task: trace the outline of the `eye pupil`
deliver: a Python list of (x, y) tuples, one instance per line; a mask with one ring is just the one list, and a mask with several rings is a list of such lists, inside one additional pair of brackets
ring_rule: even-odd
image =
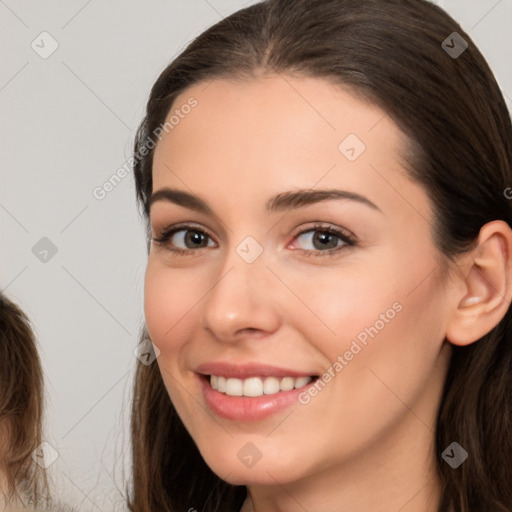
[[(334, 248), (338, 247), (336, 241), (337, 237), (335, 234), (324, 232), (316, 232), (316, 233), (313, 238), (313, 244), (315, 244), (315, 242), (320, 242), (320, 248)], [(335, 242), (328, 247), (329, 242), (330, 242), (333, 240)]]
[(188, 230), (185, 239), (186, 237), (186, 242), (191, 242), (193, 246), (197, 247), (201, 242), (205, 240), (205, 235), (197, 231)]

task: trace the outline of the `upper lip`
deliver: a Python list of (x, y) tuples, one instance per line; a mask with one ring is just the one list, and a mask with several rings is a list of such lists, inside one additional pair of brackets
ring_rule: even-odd
[(313, 372), (295, 370), (276, 366), (257, 363), (243, 363), (237, 364), (219, 361), (201, 364), (195, 368), (195, 372), (205, 375), (211, 375), (229, 377), (242, 379), (259, 376), (266, 377), (274, 376), (275, 377), (307, 377), (317, 375)]

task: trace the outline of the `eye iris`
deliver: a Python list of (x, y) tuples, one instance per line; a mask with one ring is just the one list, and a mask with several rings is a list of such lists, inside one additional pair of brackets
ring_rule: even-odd
[[(315, 248), (325, 249), (326, 248), (337, 248), (337, 235), (331, 233), (323, 232), (316, 232), (313, 238), (313, 245), (315, 245)], [(320, 242), (320, 246), (316, 247), (315, 242)], [(329, 246), (327, 245), (334, 240), (334, 243)]]
[(201, 242), (206, 240), (206, 238), (204, 234), (197, 231), (188, 230), (186, 234), (185, 239), (186, 244), (187, 246), (189, 241), (193, 247), (198, 247), (198, 246)]

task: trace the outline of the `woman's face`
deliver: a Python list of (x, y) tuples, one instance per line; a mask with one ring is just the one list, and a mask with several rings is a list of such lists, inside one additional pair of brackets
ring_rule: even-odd
[(175, 229), (165, 242), (152, 243), (145, 280), (145, 314), (150, 337), (161, 352), (157, 360), (170, 398), (208, 465), (224, 480), (238, 484), (277, 484), (349, 469), (376, 459), (383, 468), (388, 460), (423, 455), (422, 448), (432, 444), (436, 412), (449, 357), (449, 345), (444, 342), (450, 287), (448, 277), (444, 277), (430, 233), (431, 208), (424, 189), (407, 178), (400, 156), (405, 137), (385, 113), (321, 79), (270, 75), (250, 81), (217, 80), (192, 86), (177, 98), (172, 108), (173, 126), (156, 146), (153, 167), (153, 200), (150, 211), (152, 235), (159, 240)]

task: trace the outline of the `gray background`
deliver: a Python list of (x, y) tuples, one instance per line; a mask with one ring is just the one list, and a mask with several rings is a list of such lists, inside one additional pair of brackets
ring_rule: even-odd
[[(129, 175), (100, 201), (92, 193), (130, 158), (132, 141), (150, 89), (161, 70), (198, 32), (239, 8), (252, 3), (221, 0), (129, 1), (112, 0), (28, 1), (0, 0), (0, 103), (1, 107), (0, 142), (1, 168), (0, 211), (0, 287), (30, 315), (38, 339), (46, 378), (47, 407), (45, 439), (59, 455), (49, 469), (56, 494), (82, 510), (122, 511), (123, 472), (128, 466), (128, 416), (132, 377), (137, 361), (133, 354), (143, 319), (143, 284), (146, 256), (142, 223), (136, 210), (133, 178)], [(458, 20), (478, 45), (492, 67), (508, 103), (512, 108), (512, 30), (512, 0), (446, 0), (437, 2)], [(51, 39), (38, 37), (45, 30), (58, 43), (58, 49), (45, 60), (31, 46), (34, 40), (40, 53), (51, 49)]]

